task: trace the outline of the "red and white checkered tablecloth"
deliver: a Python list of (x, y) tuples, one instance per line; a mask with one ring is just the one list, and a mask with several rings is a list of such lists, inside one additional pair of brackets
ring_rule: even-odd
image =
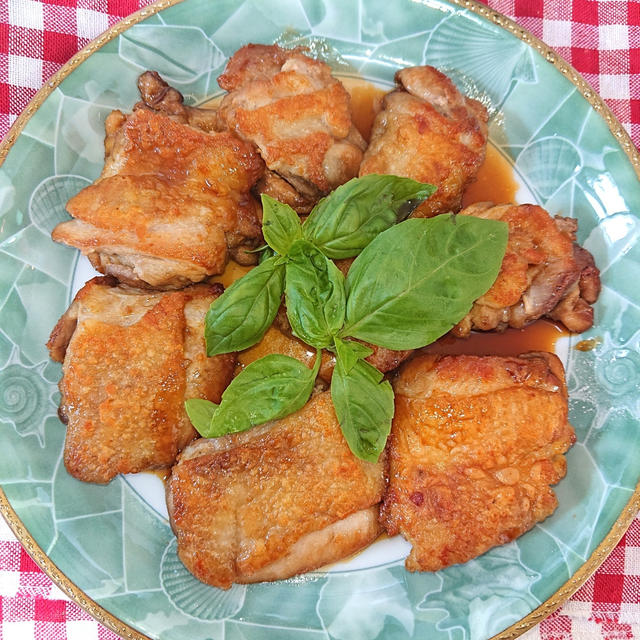
[[(549, 45), (574, 66), (603, 98), (630, 134), (635, 145), (640, 147), (640, 2), (616, 0), (488, 0), (487, 5), (513, 19)], [(0, 0), (0, 139), (4, 136), (13, 122), (44, 82), (78, 50), (117, 21), (151, 2), (147, 0)], [(528, 640), (640, 640), (640, 515), (611, 555), (593, 577), (558, 611), (524, 636)], [(0, 518), (0, 640), (116, 640), (117, 636), (97, 623), (48, 579), (24, 551), (4, 522)]]

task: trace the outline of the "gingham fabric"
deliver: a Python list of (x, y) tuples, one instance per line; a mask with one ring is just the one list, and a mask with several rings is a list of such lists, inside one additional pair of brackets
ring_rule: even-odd
[[(486, 4), (511, 18), (543, 40), (575, 67), (604, 99), (630, 134), (636, 147), (640, 145), (640, 2), (580, 0), (489, 0)], [(79, 49), (121, 18), (148, 4), (150, 0), (0, 0), (0, 137), (4, 136), (16, 118), (43, 83)], [(561, 609), (523, 636), (527, 640), (640, 640), (640, 516), (601, 568)], [(27, 555), (4, 522), (0, 518), (0, 640), (115, 640), (117, 636), (97, 623), (50, 581)]]

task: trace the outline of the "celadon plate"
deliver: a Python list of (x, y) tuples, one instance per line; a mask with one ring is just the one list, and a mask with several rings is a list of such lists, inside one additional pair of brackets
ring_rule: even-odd
[[(552, 611), (585, 580), (613, 547), (637, 510), (640, 467), (640, 354), (640, 276), (638, 155), (624, 131), (580, 77), (541, 43), (498, 14), (471, 2), (388, 0), (220, 0), (163, 1), (122, 22), (80, 54), (45, 87), (13, 129), (0, 152), (0, 256), (0, 480), (4, 493), (0, 506), (22, 542), (57, 583), (101, 621), (127, 637), (200, 640), (420, 638), (454, 640), (514, 637)], [(491, 112), (490, 141), (512, 164), (522, 188), (518, 199), (535, 200), (553, 213), (579, 218), (578, 240), (592, 252), (602, 273), (603, 290), (595, 309), (595, 327), (586, 334), (568, 339), (563, 348), (570, 398), (570, 418), (579, 440), (567, 455), (568, 473), (556, 488), (560, 506), (554, 515), (511, 544), (499, 547), (470, 562), (435, 573), (407, 573), (402, 566), (407, 546), (396, 539), (382, 541), (348, 562), (288, 581), (218, 590), (199, 583), (181, 565), (164, 511), (161, 482), (151, 475), (116, 479), (107, 486), (86, 485), (68, 476), (61, 461), (65, 429), (56, 416), (60, 366), (50, 361), (44, 345), (52, 328), (89, 272), (76, 251), (53, 243), (49, 235), (55, 224), (66, 218), (65, 201), (99, 175), (103, 160), (103, 121), (112, 109), (130, 110), (137, 99), (136, 76), (153, 68), (195, 104), (221, 93), (216, 81), (229, 56), (245, 42), (307, 44), (342, 76), (358, 76), (388, 87), (398, 67), (427, 63), (440, 67), (466, 92), (483, 100)], [(575, 350), (578, 341), (592, 338), (592, 351)]]

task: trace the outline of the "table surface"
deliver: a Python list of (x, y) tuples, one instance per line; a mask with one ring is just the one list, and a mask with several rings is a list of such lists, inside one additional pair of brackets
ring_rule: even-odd
[[(489, 0), (486, 4), (511, 18), (540, 38), (577, 69), (605, 101), (629, 133), (636, 147), (640, 146), (640, 2), (580, 0)], [(78, 50), (113, 24), (142, 7), (150, 4), (150, 0), (0, 0), (0, 138), (4, 137), (13, 122), (44, 82)], [(521, 638), (527, 640), (627, 640), (640, 639), (640, 519), (639, 515), (613, 552), (600, 568), (564, 606)], [(21, 547), (6, 524), (0, 518), (0, 640), (24, 640), (30, 638), (58, 640), (116, 640), (118, 636), (95, 621), (53, 584)]]

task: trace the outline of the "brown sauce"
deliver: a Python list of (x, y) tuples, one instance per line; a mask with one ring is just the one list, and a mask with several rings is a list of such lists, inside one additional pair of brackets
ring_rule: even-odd
[(582, 340), (577, 343), (574, 348), (577, 350), (585, 352), (595, 349), (598, 345), (602, 343), (602, 337), (594, 337), (588, 339)]
[(466, 190), (463, 196), (462, 207), (478, 202), (490, 201), (497, 203), (513, 203), (518, 189), (518, 184), (514, 178), (513, 167), (495, 147), (488, 145), (485, 160), (481, 166), (476, 180)]
[(168, 468), (161, 469), (147, 470), (145, 472), (158, 478), (166, 485), (170, 475), (171, 475), (171, 470), (172, 469)]
[(212, 278), (213, 281), (221, 283), (226, 289), (234, 282), (245, 275), (251, 270), (252, 266), (244, 266), (237, 263), (230, 259), (223, 273)]
[(374, 120), (381, 109), (382, 105), (382, 99), (388, 90), (379, 88), (368, 82), (363, 80), (351, 78), (342, 78), (341, 81), (350, 95), (351, 101), (352, 120), (358, 130), (366, 141), (369, 141)]
[(531, 351), (538, 351), (555, 352), (556, 343), (559, 338), (569, 335), (564, 327), (550, 320), (541, 319), (522, 329), (509, 328), (502, 333), (492, 332), (472, 332), (468, 338), (456, 338), (448, 334), (423, 349), (427, 353), (454, 355), (460, 354), (473, 355), (485, 355), (512, 356)]

